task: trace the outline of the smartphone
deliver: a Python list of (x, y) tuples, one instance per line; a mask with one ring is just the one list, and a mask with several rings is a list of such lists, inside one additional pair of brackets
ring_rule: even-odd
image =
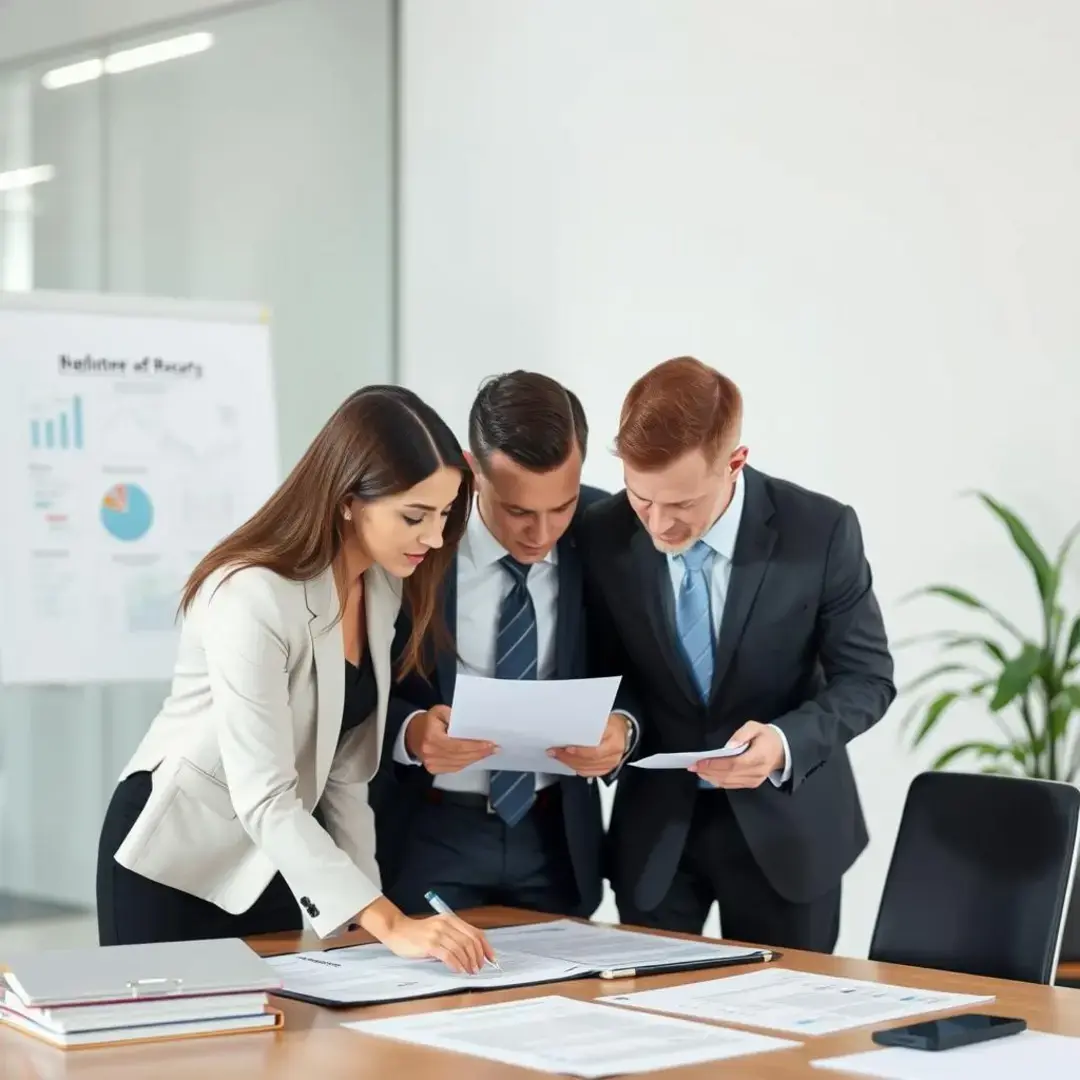
[(1025, 1020), (982, 1014), (962, 1014), (953, 1016), (872, 1033), (872, 1040), (881, 1046), (902, 1047), (930, 1051), (943, 1051), (1023, 1032), (1027, 1026)]

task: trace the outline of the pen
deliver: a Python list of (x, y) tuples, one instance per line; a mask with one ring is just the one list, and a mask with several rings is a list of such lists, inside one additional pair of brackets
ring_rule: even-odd
[(599, 973), (599, 977), (606, 980), (614, 980), (630, 978), (663, 974), (671, 974), (758, 962), (768, 963), (778, 958), (780, 954), (769, 950), (764, 950), (759, 953), (729, 959), (696, 961), (684, 964), (675, 964), (604, 970)]
[[(435, 912), (441, 915), (452, 916), (456, 916), (455, 912), (433, 891), (429, 891), (425, 893), (425, 899)], [(493, 967), (501, 973), (502, 969), (496, 960), (492, 960), (485, 957), (485, 963)]]

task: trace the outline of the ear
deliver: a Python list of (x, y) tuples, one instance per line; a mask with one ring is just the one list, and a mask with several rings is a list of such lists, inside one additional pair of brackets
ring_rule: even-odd
[(748, 460), (749, 450), (747, 446), (739, 446), (734, 452), (729, 461), (729, 470), (732, 476), (737, 475), (740, 470), (744, 467)]
[(475, 457), (470, 451), (466, 450), (463, 455), (475, 479), (481, 479), (483, 474), (480, 465)]

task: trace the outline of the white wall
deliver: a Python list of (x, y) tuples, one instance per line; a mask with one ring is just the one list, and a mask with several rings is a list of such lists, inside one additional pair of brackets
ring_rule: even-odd
[[(735, 377), (746, 393), (751, 460), (761, 468), (846, 499), (858, 509), (892, 637), (948, 625), (944, 607), (899, 605), (903, 593), (939, 578), (967, 585), (1034, 627), (1033, 589), (993, 523), (958, 492), (981, 486), (1014, 503), (1053, 545), (1080, 514), (1076, 475), (1080, 354), (1080, 162), (1073, 137), (1080, 90), (1080, 8), (1070, 0), (988, 5), (980, 0), (837, 0), (814, 4), (704, 0), (406, 0), (404, 14), (403, 375), (462, 429), (467, 406), (482, 376), (522, 365), (561, 377), (582, 395), (596, 432), (586, 479), (617, 488), (621, 473), (607, 452), (622, 395), (633, 378), (660, 359), (690, 351)], [(865, 953), (907, 784), (931, 755), (910, 756), (898, 740), (898, 710), (853, 748), (872, 844), (848, 877), (839, 951)], [(988, 726), (974, 709), (953, 722), (935, 748)], [(897, 657), (901, 681), (926, 664), (927, 654), (907, 650)]]

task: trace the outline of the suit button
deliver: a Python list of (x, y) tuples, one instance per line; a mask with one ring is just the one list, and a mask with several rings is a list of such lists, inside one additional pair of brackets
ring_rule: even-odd
[(320, 912), (317, 906), (311, 905), (309, 909), (309, 913), (312, 918), (316, 918), (319, 916)]

